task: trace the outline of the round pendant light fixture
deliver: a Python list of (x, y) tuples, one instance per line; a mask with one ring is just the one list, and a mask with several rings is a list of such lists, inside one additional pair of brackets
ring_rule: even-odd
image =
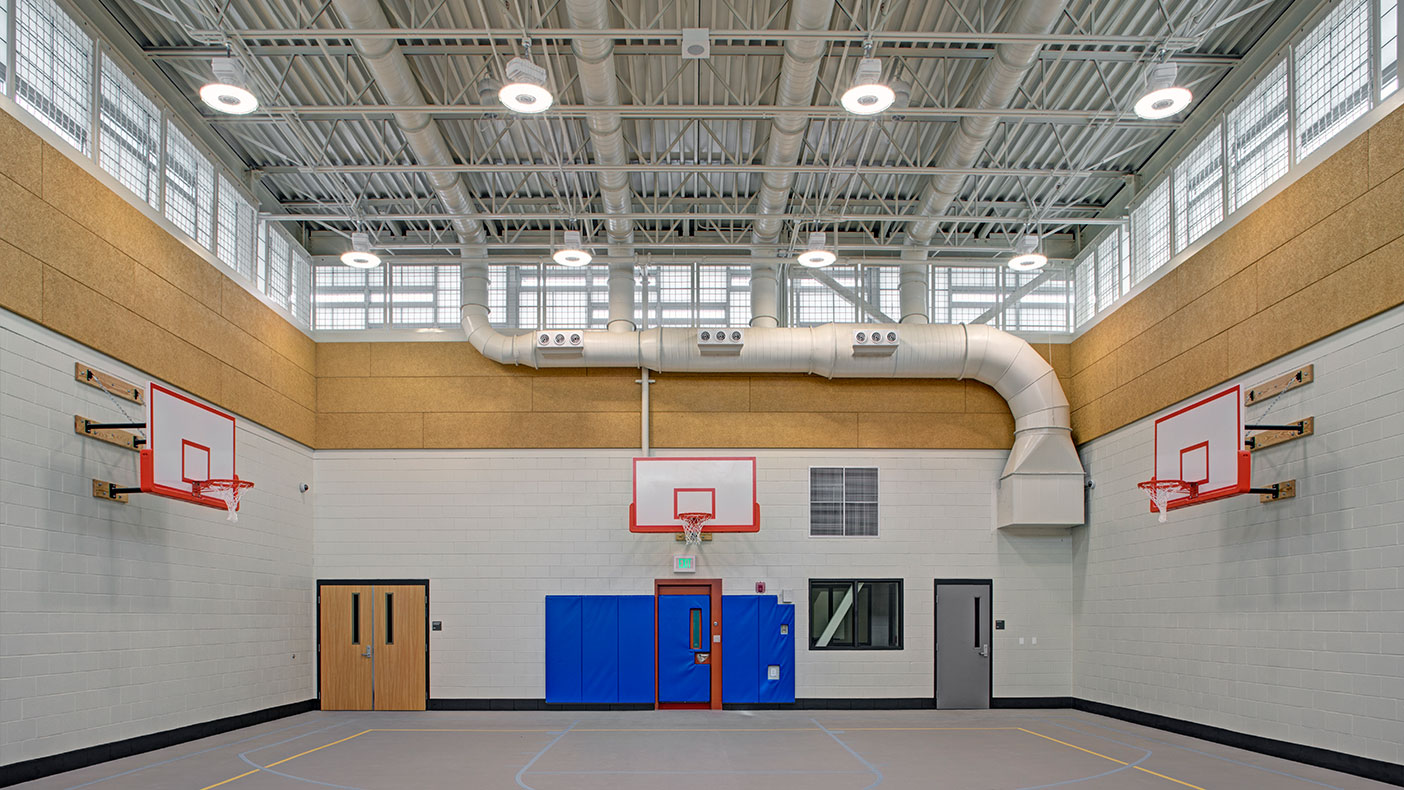
[(584, 246), (581, 233), (577, 231), (564, 231), (563, 245), (554, 252), (552, 257), (555, 262), (562, 266), (576, 268), (586, 266), (592, 261), (592, 255)]
[(806, 248), (796, 256), (797, 263), (809, 268), (823, 268), (836, 262), (836, 254), (826, 247), (826, 234), (822, 232), (811, 232), (808, 236)]
[(360, 269), (369, 269), (377, 267), (381, 262), (380, 257), (370, 251), (370, 241), (368, 232), (357, 231), (352, 233), (351, 248), (341, 255), (341, 261), (348, 266)]
[(505, 70), (507, 81), (499, 91), (498, 96), (503, 105), (514, 112), (526, 114), (535, 114), (543, 112), (552, 106), (554, 98), (551, 92), (545, 87), (547, 75), (545, 69), (522, 57), (514, 57), (507, 64)]
[(1147, 75), (1147, 91), (1135, 104), (1134, 111), (1139, 117), (1151, 120), (1168, 118), (1181, 112), (1189, 105), (1193, 97), (1191, 92), (1187, 89), (1176, 85), (1178, 67), (1174, 63), (1162, 63), (1152, 66)]
[(880, 113), (891, 107), (897, 96), (892, 88), (880, 82), (881, 72), (881, 62), (876, 58), (864, 57), (859, 62), (854, 74), (852, 86), (841, 96), (840, 103), (848, 112), (858, 115), (872, 115)]
[(251, 113), (258, 109), (259, 104), (256, 96), (245, 87), (245, 77), (242, 67), (233, 58), (217, 58), (212, 61), (214, 79), (200, 88), (199, 93), (202, 102), (212, 109), (225, 114), (244, 115)]
[(1009, 268), (1016, 271), (1036, 271), (1043, 268), (1048, 262), (1048, 258), (1039, 250), (1040, 240), (1038, 236), (1033, 234), (1028, 234), (1021, 237), (1016, 247), (1016, 254), (1008, 260)]

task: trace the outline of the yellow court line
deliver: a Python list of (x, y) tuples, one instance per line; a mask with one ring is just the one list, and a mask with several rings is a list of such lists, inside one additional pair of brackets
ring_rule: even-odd
[(1128, 763), (1066, 742), (1025, 728), (1015, 728), (1025, 732), (1095, 756), (1104, 759), (1153, 775), (1195, 790), (1205, 790), (1203, 788), (1139, 766), (1132, 766)]
[(347, 737), (303, 752), (265, 766), (263, 768), (269, 768), (277, 766), (297, 758), (314, 752), (355, 738), (373, 731), (368, 729)]
[(367, 732), (456, 732), (479, 733), (531, 733), (552, 734), (561, 732), (561, 729), (549, 730), (521, 729), (495, 729), (487, 728), (465, 729), (441, 729), (419, 728), (376, 728)]
[(261, 769), (257, 768), (222, 781), (215, 784), (210, 785), (200, 790), (213, 790), (213, 789), (227, 784), (236, 780), (260, 771)]
[(569, 730), (571, 734), (582, 733), (674, 733), (707, 732), (725, 733), (730, 732), (744, 733), (753, 732), (823, 732), (819, 729), (811, 727), (807, 728), (752, 728), (748, 729), (730, 728), (663, 729), (648, 728), (628, 729), (587, 729), (577, 728)]
[(1023, 728), (1016, 728), (1022, 731), (1089, 754), (1104, 759), (1114, 762), (1127, 767), (1129, 763), (1074, 745), (1070, 743)]
[(1164, 775), (1148, 769), (1137, 766), (1135, 766), (1136, 770), (1142, 771), (1156, 776), (1196, 790), (1204, 790), (1204, 788)]
[(851, 727), (835, 724), (828, 727), (832, 730), (841, 730), (845, 732), (868, 731), (1010, 731), (1023, 729), (1016, 727), (886, 727)]
[(373, 731), (366, 730), (356, 734), (300, 753), (263, 767), (254, 769), (214, 784), (201, 788), (201, 790), (212, 790), (258, 772), (266, 768), (270, 768), (311, 753), (352, 739)]

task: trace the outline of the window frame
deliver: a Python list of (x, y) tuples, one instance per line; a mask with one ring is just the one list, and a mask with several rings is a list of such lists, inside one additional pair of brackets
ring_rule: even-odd
[[(806, 642), (810, 651), (883, 651), (904, 649), (905, 617), (905, 602), (904, 579), (900, 578), (810, 578), (807, 585), (808, 629)], [(833, 591), (847, 585), (856, 600), (845, 616), (851, 618), (852, 644), (831, 644), (818, 646), (814, 634), (814, 589), (816, 585), (828, 587), (830, 591), (830, 600), (833, 601)], [(894, 603), (895, 625), (888, 627), (895, 641), (891, 644), (873, 645), (871, 612), (872, 596), (868, 598), (868, 645), (859, 644), (857, 609), (858, 586), (863, 584), (890, 584), (895, 586), (895, 599)]]

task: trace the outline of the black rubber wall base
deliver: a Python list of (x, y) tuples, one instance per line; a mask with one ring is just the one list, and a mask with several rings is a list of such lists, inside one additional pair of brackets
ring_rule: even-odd
[(1404, 787), (1404, 765), (1396, 764), (1319, 748), (1248, 734), (1074, 697), (1072, 708), (1079, 710), (1229, 746)]
[[(1262, 737), (1074, 697), (996, 697), (991, 700), (991, 709), (1073, 709), (1225, 745), (1404, 787), (1403, 765)], [(0, 766), (0, 788), (10, 785), (166, 747), (318, 709), (317, 700), (308, 700), (41, 758)], [(611, 704), (552, 704), (540, 699), (461, 699), (444, 698), (428, 700), (429, 711), (649, 711), (655, 707), (649, 703)], [(934, 709), (931, 698), (809, 698), (790, 703), (764, 704), (726, 704), (723, 708), (737, 710), (889, 710)]]
[(183, 743), (318, 709), (318, 700), (311, 699), (131, 738), (63, 753), (0, 766), (0, 787), (7, 786)]

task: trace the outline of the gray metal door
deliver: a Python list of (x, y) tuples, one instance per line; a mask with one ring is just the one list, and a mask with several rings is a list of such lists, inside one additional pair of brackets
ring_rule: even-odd
[(938, 583), (936, 587), (936, 708), (941, 709), (988, 709), (990, 702), (990, 678), (991, 587), (989, 583)]

